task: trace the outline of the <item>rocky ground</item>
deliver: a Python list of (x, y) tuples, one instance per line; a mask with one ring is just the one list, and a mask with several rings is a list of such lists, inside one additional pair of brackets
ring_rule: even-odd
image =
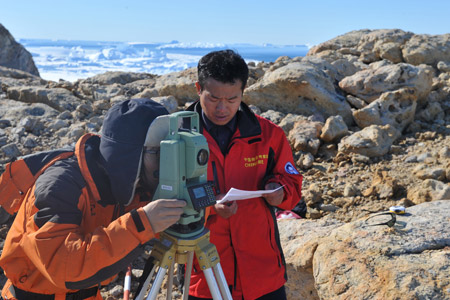
[[(299, 168), (304, 176), (303, 190), (305, 199), (308, 205), (307, 219), (327, 219), (348, 222), (354, 221), (366, 216), (371, 212), (385, 211), (394, 205), (402, 205), (407, 208), (415, 204), (408, 198), (407, 192), (420, 194), (421, 190), (413, 189), (425, 178), (443, 179), (448, 182), (450, 157), (450, 126), (439, 126), (434, 131), (425, 130), (405, 135), (393, 144), (389, 153), (381, 157), (369, 158), (365, 157), (339, 155), (333, 156), (333, 146), (323, 146), (322, 150), (310, 168), (304, 169)], [(104, 288), (102, 294), (106, 300), (123, 299), (123, 287), (124, 273), (120, 273), (115, 282)], [(137, 281), (140, 276), (147, 257), (145, 256), (134, 263), (132, 289), (137, 289)], [(10, 222), (0, 228), (1, 247), (8, 229)], [(174, 299), (181, 299), (179, 291), (174, 287)], [(158, 299), (164, 299), (164, 289)], [(5, 280), (1, 278), (0, 285)]]
[[(422, 197), (417, 203), (431, 200), (430, 195), (426, 195), (424, 190), (417, 190), (417, 186), (423, 179), (434, 179), (448, 181), (450, 157), (450, 126), (442, 126), (436, 131), (423, 131), (405, 135), (393, 144), (389, 153), (383, 156), (369, 159), (365, 157), (339, 155), (328, 159), (317, 159), (309, 170), (304, 170), (304, 196), (309, 206), (309, 218), (332, 218), (346, 222), (353, 221), (370, 212), (388, 210), (390, 206), (399, 205), (408, 207), (416, 204), (410, 200)], [(311, 202), (317, 201), (320, 196), (322, 204), (315, 207)]]
[[(417, 35), (399, 30), (362, 30), (349, 33), (314, 47), (305, 58), (280, 57), (275, 63), (250, 64), (250, 77), (244, 100), (259, 114), (273, 121), (284, 129), (291, 145), (297, 167), (304, 176), (303, 197), (308, 209), (306, 218), (318, 226), (324, 222), (352, 223), (374, 212), (387, 211), (392, 205), (403, 205), (407, 209), (425, 202), (450, 198), (450, 35), (438, 36)], [(196, 78), (195, 68), (162, 76), (121, 72), (107, 73), (75, 82), (48, 82), (28, 73), (0, 66), (0, 172), (4, 171), (5, 164), (14, 157), (70, 145), (86, 132), (100, 133), (104, 113), (115, 102), (135, 97), (150, 97), (166, 106), (170, 112), (181, 110), (197, 97), (194, 85)], [(115, 282), (102, 290), (105, 300), (121, 299), (123, 295), (123, 272)], [(134, 262), (133, 277), (133, 290), (135, 288), (147, 255)], [(1, 249), (11, 220), (0, 227), (0, 245)], [(6, 278), (0, 276), (0, 286)]]

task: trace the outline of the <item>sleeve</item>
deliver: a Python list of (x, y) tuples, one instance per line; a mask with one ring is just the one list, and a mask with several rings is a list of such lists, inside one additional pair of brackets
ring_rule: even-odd
[[(110, 212), (101, 216), (101, 211), (108, 208), (100, 207), (91, 213), (89, 194), (85, 187), (81, 188), (72, 180), (58, 176), (56, 181), (47, 185), (36, 186), (34, 207), (29, 207), (31, 212), (26, 220), (27, 233), (23, 239), (23, 248), (27, 256), (42, 275), (61, 289), (75, 290), (87, 288), (109, 279), (122, 270), (143, 252), (143, 244), (155, 237), (149, 221), (142, 208), (129, 212), (110, 222)], [(99, 214), (85, 218), (85, 214)]]
[(296, 169), (291, 148), (284, 132), (280, 127), (273, 125), (269, 131), (268, 129), (270, 140), (270, 145), (266, 175), (263, 181), (263, 186), (269, 182), (276, 182), (282, 185), (284, 189), (285, 195), (283, 202), (278, 207), (284, 210), (291, 210), (301, 199), (302, 175)]

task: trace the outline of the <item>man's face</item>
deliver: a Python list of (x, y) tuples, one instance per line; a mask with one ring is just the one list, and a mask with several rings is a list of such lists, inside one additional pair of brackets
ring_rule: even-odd
[(220, 82), (212, 78), (206, 80), (203, 90), (202, 90), (198, 81), (196, 84), (197, 92), (200, 97), (200, 103), (203, 111), (209, 120), (218, 125), (225, 125), (234, 117), (238, 110), (242, 99), (242, 92), (241, 88), (242, 84), (241, 80), (236, 80), (234, 84)]
[(152, 194), (154, 194), (158, 186), (159, 180), (159, 168), (160, 156), (159, 152), (160, 148), (158, 147), (151, 147), (144, 150), (143, 162), (144, 172), (144, 180), (146, 181), (146, 185), (150, 190), (148, 191)]

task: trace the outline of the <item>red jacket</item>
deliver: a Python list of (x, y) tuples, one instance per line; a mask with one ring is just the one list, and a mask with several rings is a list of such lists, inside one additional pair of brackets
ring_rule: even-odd
[[(233, 297), (240, 299), (242, 293), (245, 300), (251, 300), (276, 290), (283, 286), (286, 280), (286, 270), (283, 253), (281, 248), (276, 220), (273, 210), (263, 198), (246, 199), (237, 201), (238, 207), (236, 214), (227, 219), (222, 218), (212, 210), (208, 218), (206, 225), (211, 232), (210, 241), (216, 246), (219, 253), (221, 265), (229, 286), (233, 286)], [(214, 180), (213, 171), (213, 164), (216, 169), (221, 193), (225, 193), (231, 188), (250, 190), (264, 189), (265, 182), (277, 182), (284, 186), (285, 197), (279, 208), (290, 210), (298, 203), (301, 197), (302, 177), (294, 167), (292, 151), (283, 130), (272, 122), (252, 113), (243, 102), (237, 117), (237, 129), (230, 142), (226, 155), (222, 153), (216, 142), (204, 128), (203, 133), (207, 139), (210, 151), (210, 156), (208, 164), (208, 180)], [(190, 294), (197, 297), (211, 298), (205, 278), (195, 261), (190, 290)], [(201, 115), (201, 108), (197, 101), (189, 110), (195, 110)]]
[[(122, 270), (144, 251), (142, 245), (154, 237), (148, 218), (140, 207), (148, 202), (139, 202), (139, 196), (135, 197), (132, 203), (126, 207), (127, 212), (136, 209), (119, 217), (116, 203), (112, 202), (110, 191), (101, 170), (95, 162), (98, 156), (99, 136), (88, 134), (80, 138), (75, 148), (75, 156), (57, 162), (42, 174), (28, 194), (17, 214), (6, 240), (0, 260), (0, 264), (9, 280), (2, 291), (3, 299), (13, 299), (8, 289), (11, 283), (22, 290), (42, 294), (55, 294), (55, 300), (64, 299), (66, 293), (108, 283)], [(102, 299), (98, 293), (88, 299)]]

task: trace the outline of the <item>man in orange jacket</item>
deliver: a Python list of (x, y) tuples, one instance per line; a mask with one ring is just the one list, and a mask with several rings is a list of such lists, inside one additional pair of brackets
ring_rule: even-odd
[(173, 199), (161, 199), (150, 202), (158, 183), (157, 174), (159, 167), (159, 142), (166, 135), (159, 133), (157, 138), (148, 134), (149, 125), (159, 116), (169, 114), (164, 107), (149, 99), (134, 99), (118, 103), (109, 110), (104, 119), (101, 135), (87, 134), (80, 138), (74, 149), (75, 155), (57, 162), (46, 170), (37, 180), (22, 204), (7, 236), (0, 260), (0, 264), (8, 279), (2, 291), (2, 299), (55, 299), (102, 299), (99, 287), (112, 281), (117, 273), (122, 270), (144, 251), (144, 244), (177, 221), (182, 213), (185, 201)]
[[(263, 197), (215, 205), (206, 222), (206, 227), (211, 231), (210, 240), (217, 248), (225, 276), (234, 300), (281, 300), (286, 299), (284, 285), (286, 281), (286, 269), (274, 211), (275, 207), (290, 211), (301, 199), (302, 176), (296, 170), (290, 146), (282, 129), (273, 123), (253, 113), (246, 104), (242, 102), (243, 91), (248, 79), (248, 67), (240, 55), (230, 50), (210, 52), (198, 62), (198, 80), (196, 87), (200, 100), (191, 105), (188, 109), (199, 113), (203, 133), (208, 142), (210, 153), (208, 164), (208, 179), (215, 182), (216, 192), (219, 198), (231, 188), (246, 190), (280, 189)], [(192, 273), (189, 299), (207, 299), (212, 298), (204, 276), (195, 261)]]

